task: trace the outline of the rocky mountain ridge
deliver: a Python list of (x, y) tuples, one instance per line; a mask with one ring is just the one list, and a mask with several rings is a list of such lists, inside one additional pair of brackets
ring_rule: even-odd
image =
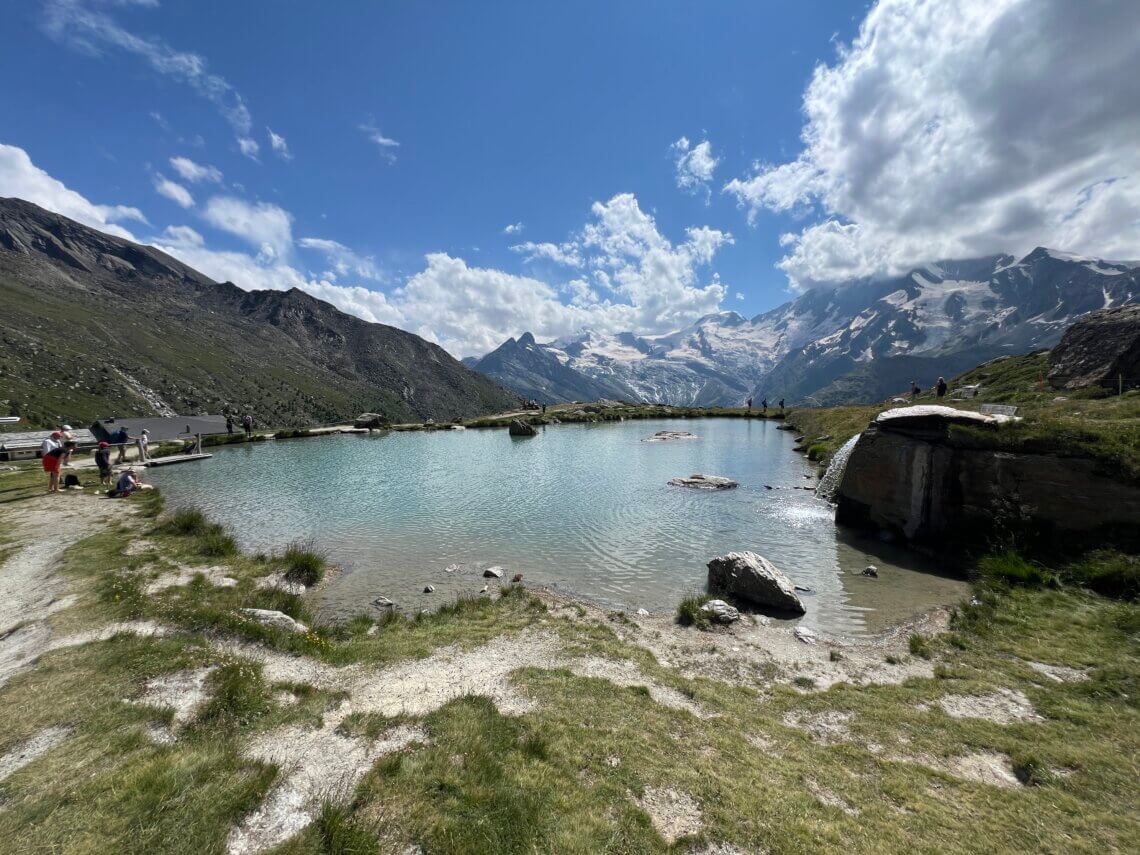
[(517, 397), (483, 375), (466, 368), (439, 347), (411, 333), (351, 316), (301, 291), (245, 291), (231, 283), (218, 283), (154, 248), (107, 235), (19, 199), (0, 199), (0, 346), (5, 378), (1, 408), (24, 416), (29, 422), (84, 421), (109, 415), (155, 415), (167, 408), (183, 413), (220, 412), (226, 407), (254, 412), (261, 423), (287, 426), (346, 420), (363, 411), (380, 411), (394, 419), (452, 419), (499, 411), (518, 405)]
[[(680, 405), (733, 406), (749, 398), (830, 404), (876, 400), (908, 387), (912, 378), (927, 386), (939, 375), (949, 376), (991, 357), (1053, 346), (1070, 323), (1093, 310), (1140, 301), (1140, 263), (1105, 261), (1039, 248), (1020, 259), (1005, 254), (925, 265), (900, 276), (856, 280), (832, 289), (814, 289), (777, 308), (749, 319), (730, 311), (711, 315), (666, 336), (602, 335), (590, 332), (540, 345), (527, 334), (527, 388), (544, 390), (547, 402), (583, 399), (574, 393), (584, 382), (565, 373), (568, 368), (592, 381), (605, 380), (611, 398)], [(521, 371), (515, 350), (501, 348), (476, 363), (477, 369), (512, 387)]]

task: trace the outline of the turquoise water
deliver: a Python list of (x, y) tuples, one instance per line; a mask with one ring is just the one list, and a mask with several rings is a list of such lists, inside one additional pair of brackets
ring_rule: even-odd
[[(210, 460), (148, 472), (172, 505), (195, 504), (228, 521), (244, 548), (271, 551), (297, 538), (312, 538), (346, 571), (321, 593), (320, 610), (334, 617), (365, 611), (376, 596), (387, 596), (409, 612), (429, 608), (461, 593), (475, 594), (483, 587), (482, 568), (501, 565), (507, 578), (520, 571), (528, 584), (550, 586), (615, 608), (672, 611), (683, 593), (704, 588), (707, 560), (730, 550), (753, 550), (768, 557), (798, 584), (810, 588), (806, 625), (847, 635), (873, 632), (932, 605), (956, 601), (964, 590), (962, 583), (922, 571), (916, 556), (872, 542), (844, 538), (834, 527), (832, 507), (799, 487), (815, 485), (814, 467), (792, 451), (792, 437), (768, 421), (705, 419), (552, 426), (532, 438), (510, 438), (505, 429), (352, 435), (270, 442), (218, 450)], [(741, 482), (738, 489), (713, 493), (667, 486), (668, 479), (697, 472), (727, 476)], [(661, 429), (692, 430), (699, 440), (647, 444), (640, 440)], [(869, 562), (879, 566), (880, 579), (869, 580), (857, 575)]]

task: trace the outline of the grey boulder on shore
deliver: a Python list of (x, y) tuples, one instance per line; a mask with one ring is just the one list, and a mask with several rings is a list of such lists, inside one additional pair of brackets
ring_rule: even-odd
[(680, 477), (669, 480), (667, 485), (687, 487), (693, 489), (716, 490), (732, 489), (738, 487), (738, 482), (725, 477), (712, 475), (693, 474), (688, 477)]
[(701, 606), (701, 611), (708, 615), (710, 620), (724, 624), (730, 624), (740, 619), (740, 612), (734, 607), (730, 605), (723, 600), (717, 599), (712, 599)]
[(711, 592), (721, 592), (755, 605), (798, 614), (806, 614), (806, 609), (796, 592), (794, 584), (766, 558), (754, 552), (729, 552), (708, 562), (708, 587)]

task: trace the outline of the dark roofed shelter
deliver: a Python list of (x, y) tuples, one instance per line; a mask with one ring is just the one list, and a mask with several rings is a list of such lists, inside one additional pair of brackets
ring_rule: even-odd
[(155, 442), (192, 438), (196, 433), (206, 436), (226, 433), (226, 425), (225, 416), (214, 415), (141, 418), (129, 417), (97, 420), (91, 427), (92, 433), (101, 441), (111, 442), (113, 435), (125, 426), (131, 438), (139, 437), (143, 429), (148, 430), (150, 441)]
[[(35, 430), (37, 431), (9, 432), (0, 434), (0, 459), (9, 460), (25, 459), (38, 457), (42, 441), (53, 434), (53, 430)], [(97, 440), (91, 431), (84, 429), (72, 430), (79, 449), (87, 448), (94, 446)]]

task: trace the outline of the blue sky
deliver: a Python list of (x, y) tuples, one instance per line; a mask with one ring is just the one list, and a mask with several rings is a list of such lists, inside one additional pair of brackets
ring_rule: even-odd
[[(40, 195), (32, 200), (158, 244), (217, 278), (232, 278), (244, 287), (303, 287), (367, 318), (427, 334), (461, 356), (532, 328), (543, 338), (587, 326), (653, 333), (682, 325), (711, 307), (752, 315), (785, 301), (793, 290), (947, 254), (1019, 248), (1047, 241), (1104, 254), (1131, 245), (1134, 210), (1124, 212), (1123, 231), (1104, 228), (1102, 207), (1136, 202), (1124, 144), (1092, 164), (1094, 144), (1057, 159), (1056, 154), (1029, 155), (1013, 185), (987, 196), (993, 207), (981, 236), (929, 219), (919, 186), (900, 200), (891, 169), (927, 170), (916, 156), (974, 136), (981, 140), (973, 153), (962, 151), (961, 168), (978, 171), (976, 187), (999, 185), (974, 162), (985, 161), (986, 118), (1016, 97), (1039, 97), (1058, 112), (1088, 93), (1075, 87), (1054, 94), (1003, 83), (983, 104), (964, 87), (978, 85), (964, 51), (1029, 20), (1025, 2), (401, 3), (199, 2), (159, 0), (47, 0), (10, 6), (0, 35), (0, 195)], [(1113, 32), (1136, 19), (1136, 4), (1105, 2), (1091, 32), (1075, 36), (1098, 41), (1105, 78), (1137, 69), (1135, 50)], [(947, 139), (917, 140), (913, 151), (887, 144), (891, 135), (864, 133), (850, 118), (889, 114), (905, 135), (944, 133)], [(1025, 195), (1028, 188), (1083, 166), (1058, 210)], [(1040, 3), (1033, 27), (1054, 26), (1067, 39), (1066, 3)], [(927, 103), (914, 104), (900, 81), (929, 77)], [(914, 29), (926, 14), (938, 26), (916, 35), (938, 44), (916, 46)], [(1136, 129), (1119, 118), (1105, 134), (1125, 136)], [(909, 209), (914, 231), (889, 212)], [(959, 219), (976, 200), (954, 198)], [(1126, 90), (1111, 107), (1132, 108)], [(1074, 214), (1097, 221), (1077, 231)], [(893, 179), (886, 195), (874, 180)]]

